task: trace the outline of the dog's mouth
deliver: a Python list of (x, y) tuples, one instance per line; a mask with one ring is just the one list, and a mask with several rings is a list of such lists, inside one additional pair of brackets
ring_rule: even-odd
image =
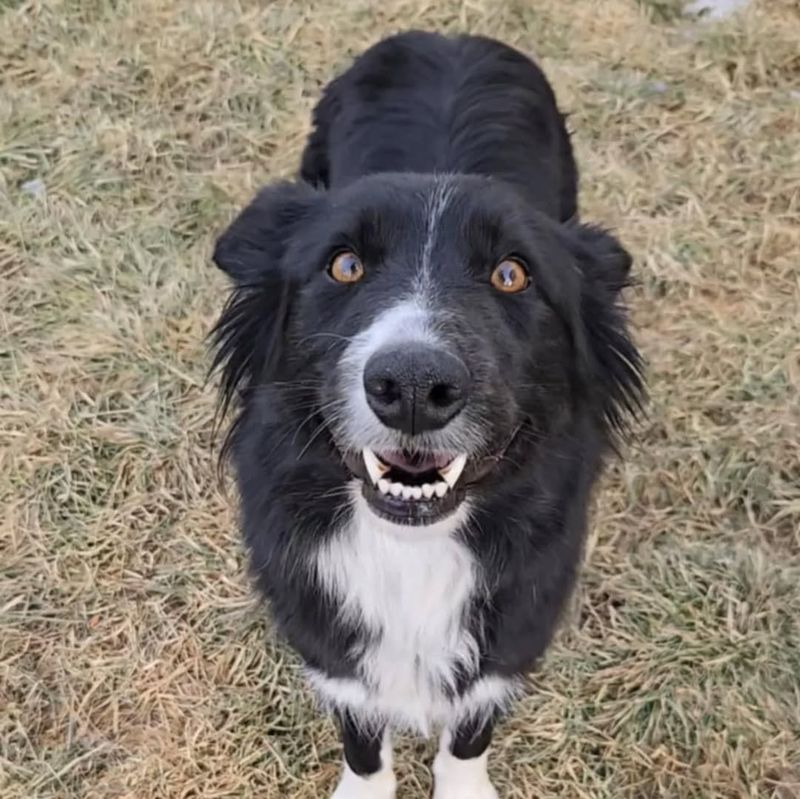
[(455, 488), (467, 462), (467, 456), (462, 454), (453, 456), (441, 453), (426, 453), (403, 451), (376, 452), (370, 449), (363, 449), (362, 454), (366, 470), (372, 483), (382, 495), (391, 496), (410, 502), (444, 498), (447, 493)]
[(467, 454), (441, 451), (387, 450), (378, 451), (368, 448), (357, 451), (341, 452), (344, 462), (350, 472), (362, 481), (362, 493), (371, 509), (376, 515), (400, 525), (430, 525), (445, 518), (457, 510), (466, 498), (469, 490), (476, 487), (497, 468), (522, 429), (520, 424), (498, 450), (491, 454), (480, 457), (472, 457)]
[(346, 459), (351, 470), (363, 480), (363, 494), (371, 508), (377, 515), (399, 524), (412, 525), (432, 524), (453, 512), (466, 497), (462, 482), (468, 461), (467, 455), (441, 452), (417, 452), (408, 450), (380, 451), (364, 448), (358, 456), (354, 455)]

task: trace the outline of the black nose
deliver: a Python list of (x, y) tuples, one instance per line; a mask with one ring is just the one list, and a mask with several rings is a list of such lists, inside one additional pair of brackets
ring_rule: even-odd
[(385, 425), (411, 435), (442, 428), (461, 411), (467, 401), (470, 385), (470, 375), (464, 363), (454, 355), (425, 345), (413, 345), (408, 347), (381, 350), (369, 359), (364, 370), (364, 385), (369, 406)]

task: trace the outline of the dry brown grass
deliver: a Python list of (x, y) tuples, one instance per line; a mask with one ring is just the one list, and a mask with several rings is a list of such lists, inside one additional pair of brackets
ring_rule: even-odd
[[(324, 797), (336, 776), (339, 754), (333, 727), (315, 713), (293, 656), (270, 640), (249, 591), (229, 504), (216, 487), (210, 435), (214, 393), (202, 386), (207, 360), (202, 340), (223, 300), (225, 282), (207, 264), (213, 234), (259, 183), (293, 171), (319, 87), (356, 52), (388, 32), (411, 26), (490, 33), (538, 55), (572, 116), (587, 216), (615, 226), (636, 255), (640, 286), (631, 294), (641, 346), (651, 362), (652, 416), (626, 462), (611, 469), (597, 506), (595, 531), (575, 612), (518, 712), (499, 733), (492, 770), (506, 797), (785, 799), (800, 797), (800, 355), (799, 290), (800, 232), (800, 16), (793, 0), (765, 0), (738, 18), (705, 27), (675, 17), (676, 0), (529, 0), (386, 0), (382, 3), (111, 0), (1, 1), (0, 24), (0, 216), (1, 374), (0, 794), (3, 798)], [(431, 745), (408, 740), (399, 753), (403, 797), (426, 795)]]

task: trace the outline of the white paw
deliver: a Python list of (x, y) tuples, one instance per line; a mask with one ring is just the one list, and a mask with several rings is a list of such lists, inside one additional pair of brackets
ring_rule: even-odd
[(454, 757), (444, 746), (439, 752), (434, 760), (433, 769), (435, 783), (433, 799), (500, 799), (489, 778), (487, 770), (488, 750), (479, 757), (467, 760), (460, 760)]
[(357, 776), (345, 762), (340, 781), (331, 799), (394, 799), (395, 795), (396, 780), (390, 764), (386, 766), (380, 771), (367, 777)]

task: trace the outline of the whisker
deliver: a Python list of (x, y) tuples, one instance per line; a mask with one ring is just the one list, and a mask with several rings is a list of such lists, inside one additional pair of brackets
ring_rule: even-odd
[[(306, 444), (297, 456), (297, 460), (300, 460), (316, 439), (323, 430), (327, 428), (326, 420), (323, 420), (318, 426), (311, 436)], [(339, 402), (337, 400), (333, 402)]]
[[(321, 414), (323, 411), (338, 404), (341, 400), (335, 399), (318, 407), (313, 408), (311, 412), (301, 421), (295, 430), (291, 440), (295, 444), (296, 439), (304, 425), (312, 418), (319, 413)], [(324, 421), (320, 424), (324, 425)]]
[(356, 336), (346, 336), (329, 332), (318, 332), (309, 335), (299, 340), (298, 343), (304, 343), (316, 338), (329, 337), (340, 341), (351, 342)]

